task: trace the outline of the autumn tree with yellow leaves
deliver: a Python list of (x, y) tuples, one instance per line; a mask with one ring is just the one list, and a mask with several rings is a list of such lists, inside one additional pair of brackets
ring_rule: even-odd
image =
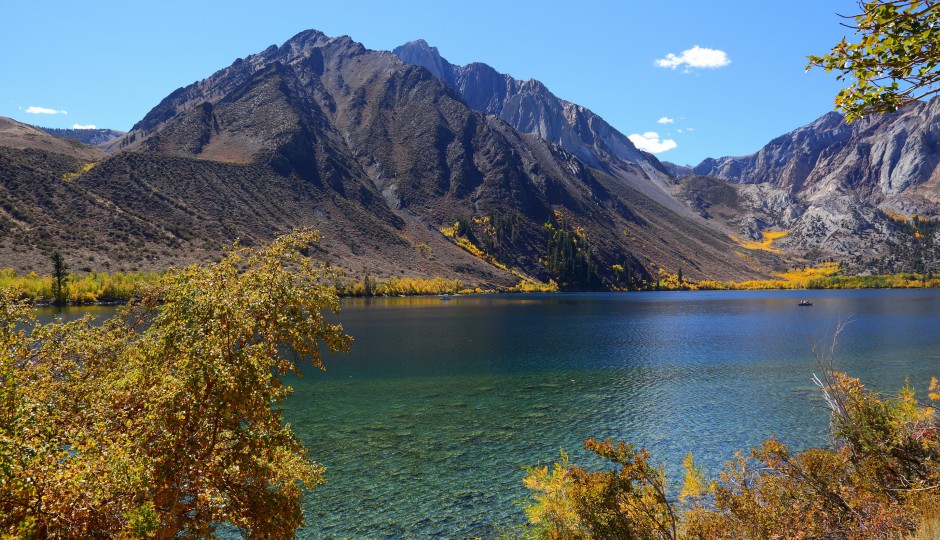
[(302, 491), (321, 482), (321, 468), (308, 459), (305, 448), (282, 419), (278, 406), (290, 392), (279, 376), (298, 371), (297, 361), (311, 361), (321, 367), (320, 349), (345, 350), (349, 342), (341, 327), (324, 319), (324, 311), (338, 309), (336, 293), (324, 284), (327, 270), (301, 255), (319, 237), (313, 230), (300, 230), (259, 249), (234, 247), (222, 261), (171, 272), (148, 295), (98, 326), (88, 318), (68, 323), (36, 324), (27, 305), (6, 294), (0, 303), (0, 538), (214, 538), (218, 527), (235, 528), (249, 538), (291, 538), (303, 520), (301, 505)]

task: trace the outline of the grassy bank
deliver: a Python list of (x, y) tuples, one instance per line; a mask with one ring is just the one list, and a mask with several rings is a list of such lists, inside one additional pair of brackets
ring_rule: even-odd
[[(466, 285), (460, 279), (434, 278), (396, 278), (380, 281), (367, 276), (364, 280), (338, 282), (334, 284), (337, 294), (344, 297), (400, 296), (510, 292), (557, 292), (557, 285), (553, 282), (546, 284), (523, 279), (516, 286), (497, 290)], [(67, 303), (75, 305), (86, 305), (104, 303), (123, 303), (138, 295), (145, 287), (158, 283), (164, 272), (138, 273), (113, 273), (91, 272), (84, 274), (73, 274), (68, 276), (65, 286)], [(11, 269), (0, 270), (0, 289), (13, 290), (16, 297), (37, 304), (53, 303), (53, 276), (34, 273), (20, 274)]]

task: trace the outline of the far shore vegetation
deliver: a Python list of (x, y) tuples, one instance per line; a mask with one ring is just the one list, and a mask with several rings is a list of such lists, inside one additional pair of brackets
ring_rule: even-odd
[[(766, 290), (928, 288), (940, 288), (940, 277), (931, 274), (907, 273), (872, 275), (847, 275), (838, 263), (826, 262), (813, 267), (788, 270), (771, 279), (742, 281), (694, 280), (683, 279), (681, 271), (673, 274), (660, 270), (656, 279), (639, 283), (636, 287), (614, 290), (624, 291)], [(87, 305), (124, 303), (141, 294), (146, 287), (156, 285), (167, 272), (149, 272), (113, 273), (99, 272), (69, 273), (64, 280), (60, 294), (54, 274), (41, 275), (35, 272), (19, 273), (12, 269), (1, 269), (0, 274), (0, 289), (11, 290), (17, 298), (39, 305), (53, 304)], [(382, 279), (367, 276), (362, 279), (336, 279), (332, 286), (340, 297), (401, 296), (537, 292), (557, 292), (561, 290), (554, 280), (544, 283), (526, 278), (513, 287), (487, 288), (465, 283), (459, 279), (406, 277)]]
[[(64, 280), (61, 295), (68, 304), (125, 303), (139, 293), (144, 286), (156, 283), (162, 273), (152, 272), (120, 273), (89, 272), (80, 274), (71, 272)], [(35, 272), (23, 274), (10, 269), (0, 270), (0, 289), (9, 290), (19, 299), (41, 304), (53, 304), (58, 296), (56, 279), (51, 275), (40, 275)]]
[(940, 288), (940, 277), (932, 274), (908, 273), (862, 275), (846, 274), (837, 262), (825, 262), (811, 267), (788, 270), (778, 274), (775, 278), (762, 280), (732, 281), (703, 280), (699, 281), (687, 281), (682, 279), (681, 272), (677, 274), (670, 274), (661, 271), (658, 282), (644, 284), (647, 290), (751, 290), (808, 289), (873, 289), (896, 288)]

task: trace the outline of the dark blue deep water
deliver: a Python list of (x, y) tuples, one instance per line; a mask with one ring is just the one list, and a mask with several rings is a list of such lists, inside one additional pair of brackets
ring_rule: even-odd
[[(327, 483), (311, 492), (306, 501), (307, 523), (298, 538), (489, 538), (522, 521), (524, 467), (554, 461), (563, 447), (576, 463), (595, 464), (580, 448), (587, 437), (623, 439), (648, 448), (656, 461), (677, 472), (685, 452), (693, 451), (698, 462), (713, 472), (737, 450), (745, 450), (774, 434), (796, 448), (826, 444), (827, 413), (810, 377), (819, 370), (813, 355), (814, 343), (827, 350), (839, 321), (848, 321), (840, 336), (834, 365), (884, 392), (895, 392), (908, 378), (914, 387), (924, 389), (931, 375), (940, 375), (940, 290), (872, 290), (574, 294), (454, 297), (449, 303), (432, 298), (400, 298), (345, 301), (337, 318), (355, 339), (351, 354), (327, 356), (325, 373), (310, 368), (304, 378), (289, 381), (297, 392), (285, 402), (285, 416), (308, 447), (313, 458), (326, 467)], [(811, 308), (796, 306), (804, 298), (815, 303)]]

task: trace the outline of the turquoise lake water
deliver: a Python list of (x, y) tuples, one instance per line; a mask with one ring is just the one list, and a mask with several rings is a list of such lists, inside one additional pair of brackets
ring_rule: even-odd
[[(940, 375), (940, 291), (812, 291), (581, 294), (456, 297), (448, 303), (434, 298), (404, 298), (345, 301), (339, 319), (355, 338), (351, 354), (326, 358), (327, 373), (312, 371), (304, 379), (292, 381), (297, 393), (286, 403), (286, 415), (317, 460), (327, 467), (327, 483), (310, 494), (307, 507), (308, 524), (300, 538), (447, 538), (489, 537), (523, 519), (519, 502), (528, 495), (522, 485), (524, 467), (556, 460), (562, 447), (576, 460), (587, 460), (580, 446), (587, 437), (621, 439), (649, 448), (656, 460), (677, 471), (683, 455), (691, 449), (699, 462), (714, 471), (738, 449), (746, 450), (773, 434), (796, 447), (825, 444), (828, 416), (811, 377), (818, 369), (812, 351), (814, 342), (827, 349), (839, 321), (848, 321), (840, 337), (835, 366), (884, 391), (895, 391), (907, 379), (922, 389), (931, 375)], [(795, 305), (804, 297), (815, 304), (810, 308)]]
[[(303, 379), (291, 378), (296, 393), (285, 402), (285, 416), (308, 447), (313, 458), (326, 467), (326, 484), (312, 491), (306, 499), (307, 524), (297, 538), (487, 538), (522, 521), (524, 467), (554, 461), (563, 447), (576, 463), (595, 464), (580, 448), (587, 437), (622, 439), (650, 449), (654, 460), (677, 472), (685, 453), (692, 450), (698, 462), (713, 472), (737, 450), (745, 450), (774, 434), (795, 447), (826, 444), (827, 413), (811, 378), (818, 369), (812, 351), (814, 342), (827, 349), (838, 324), (847, 320), (836, 355), (836, 367), (881, 390), (893, 393), (907, 379), (923, 390), (931, 375), (940, 375), (940, 290), (876, 290), (868, 291), (789, 291), (458, 296), (445, 303), (435, 297), (347, 300), (337, 318), (355, 339), (351, 354), (327, 356), (325, 373), (310, 368)], [(814, 302), (813, 307), (797, 307), (802, 298)]]

